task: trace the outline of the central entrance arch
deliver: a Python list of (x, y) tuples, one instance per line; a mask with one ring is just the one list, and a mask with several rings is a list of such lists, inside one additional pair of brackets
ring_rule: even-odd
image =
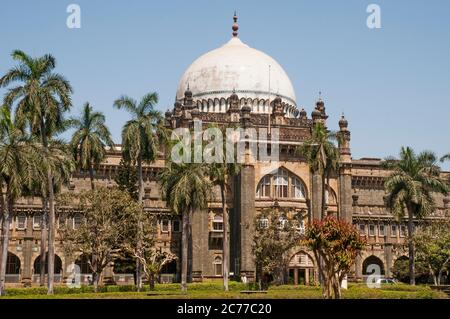
[(314, 261), (310, 255), (304, 251), (300, 251), (294, 255), (291, 259), (288, 266), (289, 282), (295, 285), (309, 285), (315, 282), (315, 272)]

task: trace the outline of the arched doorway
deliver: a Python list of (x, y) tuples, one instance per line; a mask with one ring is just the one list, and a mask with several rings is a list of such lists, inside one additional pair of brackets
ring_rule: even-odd
[(176, 282), (177, 276), (177, 264), (176, 260), (172, 260), (170, 263), (166, 264), (162, 267), (161, 272), (159, 278), (159, 282), (162, 283), (169, 283)]
[(8, 283), (16, 283), (20, 282), (21, 263), (19, 257), (16, 255), (12, 253), (8, 252), (7, 256), (6, 269), (5, 281)]
[[(57, 255), (55, 253), (54, 268), (54, 273), (57, 274), (61, 274), (62, 272), (62, 262), (61, 258)], [(33, 269), (35, 275), (39, 275), (41, 270), (41, 264), (40, 266), (41, 257), (40, 255), (35, 259)], [(45, 274), (49, 273), (48, 272), (48, 264), (46, 261), (45, 266)], [(48, 260), (48, 251), (46, 254), (46, 260)]]
[(307, 285), (311, 284), (315, 282), (315, 273), (314, 262), (311, 256), (304, 251), (300, 251), (293, 256), (290, 261), (288, 266), (289, 282), (297, 285)]
[(80, 271), (81, 275), (88, 275), (92, 274), (91, 267), (90, 269), (89, 262), (89, 256), (85, 255), (87, 254), (81, 254), (83, 255), (79, 256), (75, 262), (76, 265), (80, 267)]
[[(54, 264), (54, 272), (55, 276), (54, 278), (55, 282), (58, 282), (62, 280), (62, 262), (61, 258), (57, 255), (55, 253)], [(38, 281), (40, 276), (41, 268), (41, 256), (39, 255), (35, 260), (33, 266), (33, 281)], [(48, 272), (48, 264), (49, 263), (45, 262), (45, 273), (47, 276)], [(48, 253), (47, 251), (45, 258), (46, 262), (48, 259)]]
[(378, 266), (380, 270), (380, 275), (385, 275), (385, 270), (384, 265), (381, 259), (373, 255), (372, 255), (368, 257), (363, 261), (362, 272), (364, 276), (367, 276), (373, 274), (374, 274), (373, 266)]

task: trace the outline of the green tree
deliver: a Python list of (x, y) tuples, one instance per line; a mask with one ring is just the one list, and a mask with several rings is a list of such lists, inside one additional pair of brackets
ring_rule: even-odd
[[(139, 102), (127, 96), (122, 96), (114, 102), (114, 106), (119, 109), (125, 109), (132, 115), (132, 119), (126, 122), (122, 130), (122, 153), (125, 161), (137, 166), (138, 176), (138, 201), (142, 204), (144, 195), (143, 174), (143, 163), (151, 163), (156, 160), (158, 149), (161, 147), (162, 141), (166, 140), (164, 121), (160, 112), (154, 110), (154, 105), (158, 103), (158, 95), (155, 91), (145, 95)], [(137, 287), (139, 291), (142, 287), (141, 273), (142, 267), (137, 259)]]
[(322, 294), (324, 299), (341, 299), (341, 285), (344, 278), (350, 271), (352, 266), (355, 262), (357, 256), (364, 247), (366, 242), (360, 236), (359, 232), (353, 225), (342, 220), (339, 220), (332, 216), (329, 216), (322, 220), (315, 220), (307, 226), (304, 243), (313, 251), (316, 261), (320, 258), (323, 262), (323, 266), (318, 268), (323, 279), (322, 288)]
[(106, 146), (113, 150), (114, 146), (110, 132), (105, 123), (105, 116), (100, 112), (95, 112), (89, 103), (85, 103), (80, 117), (76, 118), (71, 118), (70, 122), (70, 126), (76, 129), (72, 136), (71, 143), (70, 143), (74, 157), (77, 162), (78, 168), (89, 172), (92, 191), (95, 187), (94, 182), (94, 170), (97, 170), (99, 166), (106, 156)]
[(92, 278), (95, 291), (97, 291), (99, 286), (103, 269), (112, 262), (120, 254), (122, 245), (125, 239), (125, 235), (129, 226), (129, 221), (142, 210), (142, 206), (130, 197), (127, 193), (114, 188), (110, 189), (98, 186), (95, 190), (83, 192), (75, 197), (67, 196), (61, 196), (61, 203), (65, 205), (69, 205), (82, 212), (84, 221), (80, 226), (75, 229), (66, 227), (61, 233), (63, 238), (62, 242), (67, 255), (72, 256), (78, 252), (90, 257), (88, 259), (88, 264), (92, 272)]
[(137, 179), (138, 181), (136, 170), (131, 166), (129, 162), (128, 162), (121, 158), (118, 169), (117, 173), (114, 178), (114, 180), (120, 190), (128, 192), (128, 193), (133, 199), (138, 200), (138, 196)]
[(5, 188), (6, 198), (4, 196), (3, 191), (0, 197), (0, 206), (3, 226), (2, 233), (1, 261), (0, 268), (0, 295), (5, 295), (5, 284), (6, 266), (8, 251), (10, 225), (14, 212), (14, 205), (17, 198), (21, 196), (25, 186), (31, 186), (32, 181), (41, 171), (39, 164), (39, 156), (38, 147), (33, 137), (16, 127), (12, 121), (7, 107), (2, 107), (0, 114), (0, 175), (1, 189)]
[(293, 215), (285, 212), (276, 207), (264, 210), (254, 218), (254, 226), (255, 232), (252, 245), (252, 252), (255, 258), (257, 282), (260, 288), (266, 290), (269, 284), (270, 278), (274, 278), (278, 283), (282, 284), (286, 283), (285, 277), (286, 267), (289, 261), (291, 249), (298, 245), (301, 235), (299, 228), (300, 219), (297, 214)]
[(447, 270), (450, 262), (450, 221), (435, 221), (430, 224), (419, 229), (413, 237), (414, 244), (416, 249), (417, 259), (418, 262), (423, 262), (429, 270), (430, 274), (433, 278), (435, 285), (440, 285), (443, 273)]
[(182, 215), (182, 251), (181, 284), (183, 292), (187, 292), (188, 253), (188, 247), (191, 236), (190, 231), (190, 221), (195, 210), (196, 212), (206, 208), (210, 196), (211, 184), (208, 179), (209, 175), (208, 167), (204, 164), (188, 163), (183, 163), (177, 164), (172, 162), (168, 162), (164, 171), (160, 174), (159, 179), (162, 187), (163, 195), (166, 201), (167, 205), (175, 214)]
[[(70, 149), (63, 141), (56, 139), (51, 139), (49, 142), (48, 153), (40, 147), (39, 152), (40, 157), (44, 159), (40, 164), (40, 168), (44, 171), (51, 170), (53, 178), (54, 194), (56, 195), (60, 193), (63, 185), (69, 183), (71, 175), (75, 168), (75, 164), (70, 153)], [(32, 196), (41, 197), (42, 205), (41, 225), (40, 226), (41, 231), (40, 254), (40, 285), (45, 286), (46, 262), (47, 258), (48, 222), (48, 186), (46, 174), (40, 174), (32, 180), (32, 186), (25, 188), (23, 196)]]
[[(158, 276), (164, 266), (172, 261), (177, 259), (177, 256), (168, 251), (162, 251), (162, 248), (156, 247), (156, 220), (155, 216), (143, 210), (138, 211), (128, 220), (127, 233), (123, 245), (123, 251), (125, 252), (125, 256), (130, 255), (139, 260), (143, 267), (144, 272), (149, 281), (150, 290), (154, 290), (156, 276)], [(141, 245), (137, 245), (138, 241), (141, 237), (142, 243)]]
[[(54, 57), (48, 54), (38, 58), (34, 58), (19, 50), (14, 50), (11, 57), (17, 61), (18, 65), (9, 70), (0, 80), (0, 87), (5, 87), (15, 82), (20, 82), (17, 86), (10, 88), (6, 94), (4, 101), (6, 105), (11, 106), (16, 103), (15, 120), (20, 127), (28, 126), (33, 135), (39, 136), (45, 152), (49, 155), (49, 138), (61, 128), (64, 118), (64, 113), (70, 109), (72, 89), (68, 81), (61, 75), (53, 72), (57, 62)], [(50, 169), (47, 173), (49, 218), (48, 251), (48, 294), (53, 294), (54, 286), (54, 260), (55, 220), (54, 180)]]
[(414, 233), (414, 219), (420, 219), (428, 215), (434, 211), (435, 207), (435, 201), (432, 194), (435, 193), (448, 194), (448, 186), (440, 178), (440, 170), (436, 163), (436, 156), (430, 152), (423, 152), (417, 155), (411, 148), (402, 146), (399, 159), (389, 158), (383, 163), (383, 167), (392, 171), (385, 183), (385, 188), (388, 193), (386, 197), (386, 204), (393, 214), (400, 220), (407, 214), (408, 226), (408, 248), (409, 254), (410, 284), (415, 286), (415, 253), (413, 237)]

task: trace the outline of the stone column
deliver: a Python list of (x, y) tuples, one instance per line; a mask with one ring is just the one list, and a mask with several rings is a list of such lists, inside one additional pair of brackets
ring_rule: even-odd
[(240, 224), (239, 237), (240, 235), (240, 267), (241, 275), (245, 275), (249, 281), (254, 280), (255, 270), (255, 266), (252, 251), (252, 245), (254, 233), (255, 202), (255, 173), (254, 166), (250, 164), (244, 164), (241, 169), (240, 176), (240, 192), (239, 196)]
[(204, 274), (204, 264), (206, 261), (205, 255), (208, 253), (208, 238), (209, 234), (208, 223), (208, 215), (207, 211), (197, 211), (193, 213), (191, 223), (191, 239), (192, 247), (189, 248), (189, 260), (188, 264), (190, 264), (191, 275), (188, 275), (188, 278), (192, 278), (192, 281), (197, 282), (201, 281)]
[(352, 196), (351, 189), (352, 191), (351, 180), (351, 174), (349, 165), (345, 165), (340, 169), (339, 182), (339, 218), (346, 221), (346, 222), (351, 223), (352, 221)]
[(312, 176), (312, 183), (311, 204), (312, 216), (313, 220), (318, 220), (322, 219), (322, 179), (321, 175), (317, 173), (313, 173)]
[(356, 258), (355, 265), (355, 275), (357, 280), (360, 280), (362, 277), (362, 258), (359, 254)]
[(298, 285), (298, 268), (294, 268), (293, 271), (294, 269), (294, 285)]
[(306, 269), (305, 272), (305, 285), (309, 285), (309, 275), (311, 270), (310, 269)]

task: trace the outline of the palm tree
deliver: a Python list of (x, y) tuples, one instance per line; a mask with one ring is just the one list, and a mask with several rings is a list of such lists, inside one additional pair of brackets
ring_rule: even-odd
[[(18, 65), (7, 72), (0, 80), (0, 87), (5, 87), (14, 82), (20, 82), (17, 86), (9, 89), (4, 99), (6, 106), (11, 106), (16, 102), (15, 120), (19, 127), (28, 127), (34, 135), (39, 136), (43, 147), (49, 159), (49, 139), (56, 131), (60, 129), (63, 122), (64, 113), (70, 109), (72, 88), (67, 80), (61, 75), (53, 72), (56, 65), (55, 58), (48, 54), (38, 58), (34, 58), (19, 50), (15, 50), (12, 54), (13, 59), (18, 61)], [(54, 256), (55, 220), (54, 177), (49, 169), (47, 173), (49, 218), (48, 255), (48, 294), (53, 294), (54, 278)]]
[(35, 176), (40, 171), (39, 166), (40, 161), (37, 150), (34, 138), (28, 134), (26, 134), (15, 126), (11, 119), (8, 107), (2, 107), (0, 114), (0, 161), (2, 164), (0, 167), (0, 178), (1, 186), (6, 188), (6, 201), (1, 193), (1, 205), (3, 220), (2, 230), (3, 238), (1, 250), (0, 281), (0, 295), (4, 295), (6, 268), (9, 239), (9, 231), (16, 199), (21, 195), (25, 186), (30, 186)]
[(304, 142), (299, 148), (298, 151), (305, 159), (309, 165), (310, 169), (313, 174), (319, 174), (321, 179), (322, 189), (321, 218), (325, 218), (326, 199), (325, 201), (326, 185), (329, 185), (329, 180), (332, 173), (338, 171), (340, 157), (338, 148), (336, 147), (335, 142), (339, 140), (339, 136), (337, 133), (328, 131), (326, 127), (321, 123), (318, 123), (313, 126), (311, 137)]
[(435, 202), (432, 193), (448, 194), (449, 188), (440, 178), (440, 169), (436, 164), (437, 160), (434, 153), (425, 151), (417, 155), (410, 147), (401, 147), (400, 159), (389, 158), (383, 163), (383, 167), (393, 171), (385, 182), (385, 188), (388, 193), (386, 197), (386, 204), (393, 214), (400, 220), (407, 214), (408, 222), (408, 238), (409, 260), (410, 285), (415, 285), (415, 252), (414, 245), (412, 240), (414, 232), (414, 218), (419, 219), (424, 217), (433, 212), (435, 207)]
[(109, 129), (105, 124), (105, 116), (99, 112), (94, 112), (92, 107), (87, 103), (85, 103), (80, 117), (71, 119), (69, 126), (74, 127), (76, 130), (73, 135), (70, 143), (74, 157), (77, 161), (78, 168), (82, 170), (87, 170), (89, 173), (91, 184), (91, 189), (94, 190), (94, 171), (106, 157), (106, 151), (105, 146), (109, 146), (112, 150), (114, 146)]
[(164, 171), (160, 174), (159, 178), (162, 188), (163, 194), (168, 206), (174, 213), (182, 215), (182, 255), (181, 284), (182, 290), (185, 294), (187, 290), (188, 256), (188, 248), (190, 237), (190, 222), (193, 212), (206, 208), (210, 194), (211, 184), (208, 178), (208, 168), (206, 165), (193, 163), (185, 164), (177, 164), (169, 162)]
[(449, 160), (450, 162), (450, 153), (449, 153), (445, 155), (440, 158), (440, 161), (443, 162)]
[[(126, 122), (122, 130), (122, 155), (125, 161), (129, 162), (133, 165), (137, 165), (138, 177), (138, 202), (143, 203), (144, 192), (143, 177), (143, 162), (150, 163), (156, 161), (158, 149), (167, 138), (165, 131), (163, 118), (160, 112), (154, 110), (154, 105), (158, 103), (158, 95), (155, 91), (145, 95), (139, 102), (127, 96), (122, 96), (114, 102), (114, 106), (119, 109), (125, 109), (132, 115), (132, 119)], [(142, 287), (142, 266), (137, 259), (136, 276), (136, 284), (139, 292)]]
[[(213, 163), (209, 164), (209, 176), (213, 184), (219, 186), (220, 190), (222, 207), (223, 225), (223, 265), (222, 263), (223, 271), (223, 286), (225, 291), (229, 290), (228, 284), (229, 270), (229, 215), (227, 203), (227, 194), (231, 187), (230, 183), (233, 177), (235, 177), (239, 172), (242, 166), (237, 163), (237, 159), (235, 159), (233, 163), (226, 163), (224, 158), (224, 161), (219, 163)], [(223, 154), (226, 154), (226, 142), (223, 145)]]

